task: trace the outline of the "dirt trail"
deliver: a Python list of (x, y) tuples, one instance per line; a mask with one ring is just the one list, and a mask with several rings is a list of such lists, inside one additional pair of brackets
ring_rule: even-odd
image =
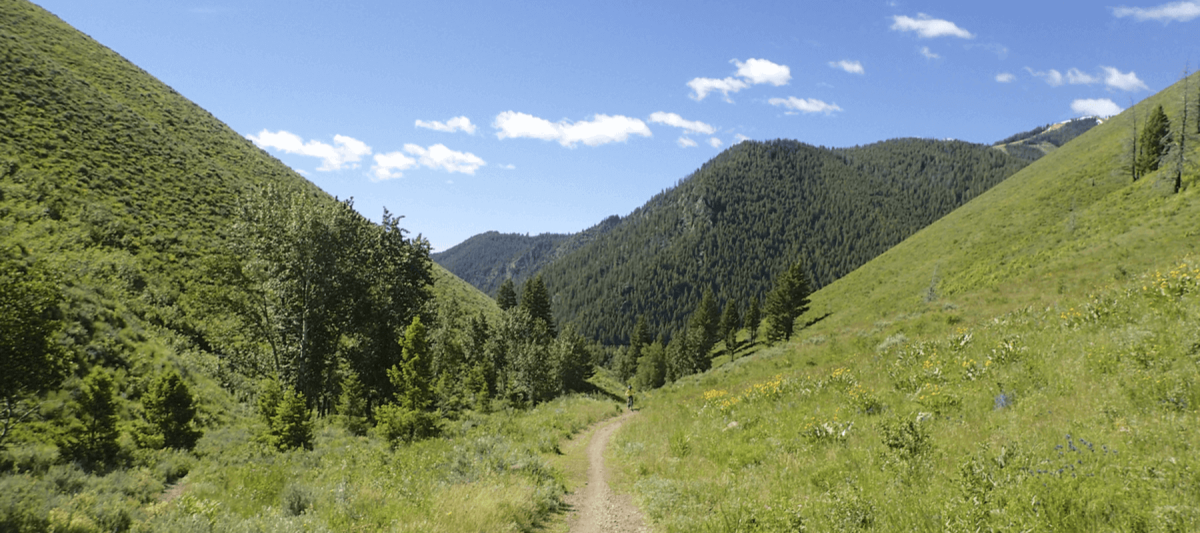
[(640, 510), (633, 504), (631, 496), (613, 493), (608, 484), (603, 454), (612, 434), (625, 422), (637, 414), (633, 411), (610, 420), (596, 429), (586, 450), (589, 462), (587, 484), (566, 500), (578, 512), (569, 523), (571, 533), (638, 533), (651, 531), (646, 525)]

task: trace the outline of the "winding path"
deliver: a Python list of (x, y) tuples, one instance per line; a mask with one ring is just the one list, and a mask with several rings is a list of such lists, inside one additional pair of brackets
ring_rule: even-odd
[(612, 435), (621, 425), (632, 417), (636, 416), (636, 412), (628, 412), (604, 423), (595, 430), (586, 449), (589, 463), (587, 479), (587, 484), (566, 499), (578, 513), (569, 521), (570, 531), (574, 533), (636, 533), (649, 532), (641, 512), (633, 503), (630, 495), (614, 493), (609, 487), (604, 462), (604, 451)]

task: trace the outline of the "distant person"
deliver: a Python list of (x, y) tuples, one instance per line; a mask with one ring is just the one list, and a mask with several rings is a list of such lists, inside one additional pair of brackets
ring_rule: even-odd
[(633, 391), (631, 384), (627, 384), (626, 392), (627, 400), (627, 409), (632, 410), (634, 400)]

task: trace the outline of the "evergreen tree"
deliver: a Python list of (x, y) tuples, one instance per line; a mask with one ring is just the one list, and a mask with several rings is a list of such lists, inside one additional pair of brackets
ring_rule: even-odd
[(1163, 156), (1170, 142), (1170, 122), (1161, 105), (1158, 105), (1147, 118), (1139, 139), (1140, 152), (1138, 163), (1139, 175), (1145, 175), (1158, 169)]
[(719, 337), (720, 316), (715, 297), (710, 289), (706, 289), (699, 305), (689, 320), (687, 328), (678, 338), (682, 337), (679, 347), (680, 353), (675, 369), (675, 379), (685, 376), (706, 371), (711, 367), (711, 351)]
[(61, 295), (56, 282), (49, 273), (36, 266), (26, 266), (21, 260), (0, 258), (0, 403), (0, 451), (5, 448), (10, 431), (20, 422), (34, 414), (38, 407), (34, 399), (44, 391), (59, 384), (64, 376), (68, 360), (66, 352), (54, 339), (61, 326), (59, 304)]
[(553, 337), (555, 333), (555, 325), (552, 313), (550, 296), (540, 274), (526, 283), (523, 289), (520, 306), (527, 311), (532, 318), (543, 321)]
[(797, 261), (786, 271), (780, 274), (777, 280), (775, 289), (769, 295), (766, 304), (766, 314), (768, 321), (768, 342), (773, 343), (790, 339), (793, 332), (795, 319), (808, 310), (810, 289), (808, 281), (803, 269), (803, 261)]
[(761, 312), (759, 302), (759, 298), (751, 298), (749, 308), (744, 318), (744, 327), (748, 330), (749, 336), (749, 341), (752, 345), (756, 339), (761, 319)]
[(102, 465), (111, 464), (119, 452), (117, 402), (115, 395), (115, 384), (111, 373), (102, 367), (96, 365), (83, 381), (81, 389), (73, 405), (74, 418), (67, 432), (63, 447), (66, 456), (89, 465)]
[(312, 417), (303, 394), (291, 387), (285, 387), (280, 398), (275, 415), (271, 418), (270, 442), (281, 451), (300, 448), (307, 449), (312, 449), (313, 430)]
[(585, 391), (587, 387), (587, 380), (593, 376), (594, 369), (590, 350), (586, 340), (575, 329), (572, 325), (568, 324), (563, 330), (554, 344), (554, 356), (558, 380), (561, 384), (561, 391), (565, 393)]
[(352, 435), (361, 436), (366, 434), (369, 424), (368, 420), (369, 410), (366, 395), (366, 391), (356, 372), (347, 365), (344, 365), (340, 396), (337, 407), (337, 411), (343, 425)]
[(733, 300), (728, 300), (720, 321), (721, 335), (725, 341), (726, 351), (732, 359), (737, 349), (737, 336), (742, 320), (737, 309), (736, 305)]
[(498, 305), (502, 310), (506, 311), (518, 305), (517, 300), (517, 296), (512, 278), (506, 278), (497, 291), (496, 300)]
[(166, 447), (187, 450), (191, 450), (202, 433), (191, 426), (197, 411), (195, 400), (186, 383), (177, 372), (171, 371), (160, 376), (150, 387), (143, 399), (147, 420), (156, 427), (163, 439), (162, 444)]
[(669, 342), (666, 347), (665, 352), (666, 366), (664, 380), (668, 383), (674, 382), (688, 374), (687, 370), (690, 368), (690, 361), (686, 354), (683, 339), (684, 335), (675, 335)]
[(616, 371), (622, 382), (627, 382), (633, 377), (637, 370), (642, 351), (651, 340), (649, 332), (649, 328), (644, 316), (639, 316), (630, 337), (630, 344), (627, 350), (620, 353), (617, 359)]
[(401, 342), (402, 350), (402, 360), (394, 367), (388, 371), (389, 378), (397, 390), (397, 399), (400, 406), (413, 411), (423, 411), (429, 408), (431, 400), (430, 356), (425, 327), (418, 315), (409, 325)]

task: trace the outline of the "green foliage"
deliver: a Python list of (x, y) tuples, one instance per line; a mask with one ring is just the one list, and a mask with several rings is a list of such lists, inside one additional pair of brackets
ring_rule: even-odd
[(313, 441), (313, 427), (312, 416), (302, 393), (290, 387), (285, 387), (274, 415), (270, 420), (270, 443), (282, 451), (299, 448), (312, 449)]
[(737, 348), (737, 334), (741, 327), (742, 319), (737, 309), (736, 303), (732, 301), (727, 301), (720, 320), (720, 336), (724, 339), (726, 352), (732, 357)]
[(803, 261), (797, 261), (777, 279), (775, 288), (768, 296), (765, 307), (765, 312), (768, 322), (767, 340), (772, 344), (791, 339), (796, 318), (806, 312), (810, 303), (808, 297), (811, 292), (807, 278), (804, 273)]
[(1170, 143), (1170, 122), (1161, 105), (1152, 110), (1146, 120), (1139, 138), (1138, 175), (1145, 175), (1158, 169)]
[(761, 321), (761, 312), (759, 302), (759, 298), (751, 298), (749, 307), (744, 318), (744, 322), (743, 327), (748, 330), (749, 336), (749, 341), (752, 345), (756, 339)]
[(561, 385), (562, 393), (582, 392), (588, 389), (588, 380), (592, 377), (594, 370), (592, 351), (587, 340), (582, 337), (575, 329), (573, 325), (567, 324), (555, 341), (553, 348), (554, 363), (557, 370), (557, 380)]
[(164, 446), (190, 451), (203, 433), (192, 426), (197, 410), (195, 399), (188, 386), (176, 371), (169, 371), (156, 379), (142, 399), (148, 421), (156, 428)]
[(62, 327), (61, 315), (58, 306), (62, 298), (55, 279), (43, 267), (0, 255), (0, 402), (0, 451), (5, 448), (11, 430), (20, 422), (35, 412), (34, 397), (61, 382), (68, 362), (68, 355), (56, 338)]
[(639, 316), (633, 330), (628, 348), (617, 355), (615, 369), (620, 380), (627, 383), (637, 371), (642, 352), (651, 339), (647, 322), (643, 316)]
[(434, 413), (409, 409), (397, 404), (384, 404), (375, 409), (376, 429), (380, 437), (389, 442), (394, 446), (400, 443), (410, 443), (436, 436), (438, 432), (437, 422), (438, 418)]
[(369, 409), (366, 396), (366, 391), (356, 373), (346, 365), (343, 369), (343, 376), (341, 384), (341, 392), (337, 406), (337, 412), (345, 429), (352, 434), (360, 436), (365, 435), (369, 426)]
[(115, 383), (111, 372), (101, 367), (95, 367), (84, 379), (71, 409), (73, 416), (67, 429), (61, 446), (64, 456), (90, 466), (111, 466), (116, 461), (121, 450), (118, 441), (120, 434), (118, 427), (119, 418)]
[(506, 278), (497, 291), (496, 302), (502, 311), (506, 311), (518, 305), (518, 302), (514, 284), (511, 278)]
[(1102, 120), (1095, 117), (1082, 117), (1059, 123), (1042, 126), (1026, 132), (1015, 134), (992, 145), (1015, 157), (1031, 161), (1035, 161), (1100, 124)]
[(414, 411), (422, 411), (430, 408), (432, 378), (430, 366), (431, 355), (426, 335), (426, 330), (419, 317), (415, 317), (409, 325), (401, 342), (402, 349), (401, 360), (397, 365), (388, 370), (388, 377), (396, 391), (396, 400), (401, 407)]
[(538, 275), (524, 285), (520, 305), (533, 319), (543, 321), (550, 332), (554, 336), (556, 327), (551, 308), (551, 300), (541, 276)]
[(662, 344), (657, 341), (646, 346), (643, 350), (638, 362), (635, 382), (640, 390), (649, 390), (658, 388), (664, 385), (666, 378), (667, 363), (666, 350)]

